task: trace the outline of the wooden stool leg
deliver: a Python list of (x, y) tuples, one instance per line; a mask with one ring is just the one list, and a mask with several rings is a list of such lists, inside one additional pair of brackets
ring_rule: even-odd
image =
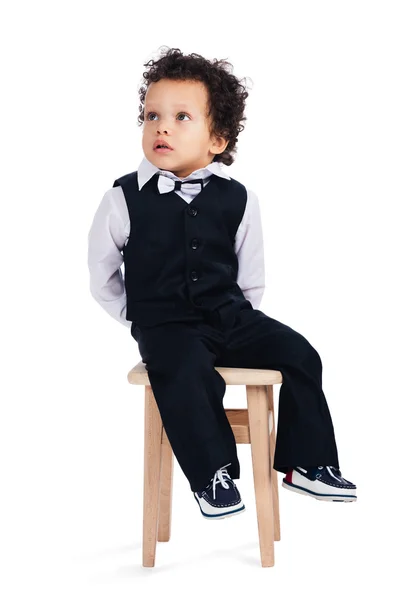
[(161, 472), (160, 506), (159, 511), (158, 533), (157, 540), (161, 542), (165, 542), (170, 540), (171, 526), (172, 498), (173, 469), (174, 467), (174, 455), (164, 428), (162, 434), (162, 449)]
[(246, 389), (253, 470), (260, 549), (262, 567), (269, 567), (274, 566), (274, 526), (272, 480), (269, 443), (270, 439), (268, 425), (268, 400), (265, 386), (249, 386)]
[(279, 498), (277, 471), (273, 467), (276, 442), (275, 418), (274, 411), (273, 385), (266, 385), (267, 391), (269, 414), (270, 449), (270, 454), (272, 477), (273, 510), (274, 514), (274, 540), (278, 542), (281, 538), (280, 527)]
[(156, 550), (156, 539), (158, 524), (161, 463), (161, 445), (162, 423), (161, 418), (151, 386), (145, 386), (145, 418), (144, 441), (144, 480), (143, 503), (143, 541), (142, 554), (144, 567), (154, 567)]

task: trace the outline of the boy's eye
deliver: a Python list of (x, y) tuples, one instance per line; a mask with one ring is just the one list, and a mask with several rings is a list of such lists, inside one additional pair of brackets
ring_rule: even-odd
[[(156, 113), (152, 112), (148, 112), (146, 118), (149, 120), (154, 120), (150, 118), (152, 115), (156, 115)], [(179, 113), (179, 117), (181, 115), (188, 116), (190, 120), (190, 116), (185, 113)]]

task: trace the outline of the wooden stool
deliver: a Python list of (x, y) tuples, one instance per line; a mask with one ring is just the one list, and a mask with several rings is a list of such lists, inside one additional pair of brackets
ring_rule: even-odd
[[(282, 383), (282, 373), (275, 370), (222, 367), (214, 367), (224, 379), (227, 385), (246, 385), (247, 409), (225, 409), (237, 443), (251, 444), (251, 449), (261, 561), (262, 568), (274, 566), (274, 541), (280, 540), (280, 522), (277, 472), (272, 468), (276, 438), (273, 393), (273, 384)], [(145, 386), (144, 474), (142, 563), (144, 567), (155, 567), (156, 542), (169, 541), (171, 528), (172, 486), (174, 455), (163, 426), (144, 362), (139, 362), (128, 374), (128, 381), (132, 384)]]

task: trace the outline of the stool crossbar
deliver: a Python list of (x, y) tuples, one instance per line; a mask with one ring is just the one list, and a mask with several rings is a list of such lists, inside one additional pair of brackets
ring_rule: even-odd
[[(251, 450), (261, 562), (262, 567), (274, 567), (274, 541), (280, 541), (280, 522), (277, 472), (273, 469), (276, 435), (273, 390), (273, 385), (282, 383), (282, 375), (280, 371), (263, 369), (253, 369), (226, 367), (214, 367), (224, 378), (226, 385), (246, 385), (247, 409), (224, 409), (230, 424), (237, 444), (251, 444)], [(158, 408), (148, 376), (145, 363), (141, 361), (128, 372), (128, 381), (132, 384), (145, 386), (144, 472), (142, 561), (143, 567), (155, 567), (156, 543), (169, 541), (171, 530), (172, 492), (174, 457), (172, 449), (162, 423)]]

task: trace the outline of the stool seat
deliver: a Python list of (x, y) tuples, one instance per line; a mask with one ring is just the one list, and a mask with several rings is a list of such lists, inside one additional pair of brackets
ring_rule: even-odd
[[(273, 468), (276, 439), (273, 390), (273, 385), (283, 383), (282, 372), (275, 370), (223, 366), (215, 367), (228, 385), (246, 385), (247, 408), (233, 409), (225, 408), (226, 417), (231, 427), (237, 444), (251, 444), (251, 450), (261, 563), (262, 567), (272, 567), (274, 563), (274, 541), (280, 541), (280, 522), (277, 472)], [(166, 542), (170, 540), (171, 526), (174, 455), (162, 422), (145, 363), (141, 361), (129, 371), (127, 378), (130, 384), (144, 386), (145, 413), (144, 426), (144, 467), (142, 563), (144, 567), (155, 567), (156, 542)]]
[[(225, 367), (215, 367), (215, 370), (219, 372), (225, 381), (226, 385), (269, 385), (282, 383), (282, 376), (280, 371), (264, 369), (243, 368)], [(133, 368), (128, 372), (128, 382), (137, 385), (150, 385), (145, 363), (141, 361)]]

